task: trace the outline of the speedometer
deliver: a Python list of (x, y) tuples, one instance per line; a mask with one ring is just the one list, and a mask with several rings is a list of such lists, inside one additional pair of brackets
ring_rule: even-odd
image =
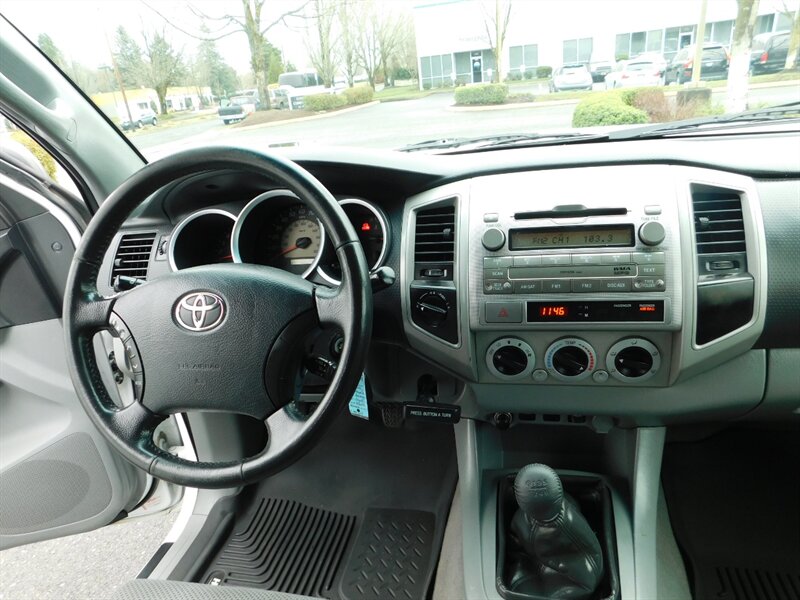
[(243, 210), (234, 228), (232, 244), (232, 252), (235, 262), (253, 263), (271, 266), (305, 277), (315, 269), (318, 263), (324, 242), (325, 232), (313, 211), (299, 200), (298, 196), (287, 190), (275, 190), (261, 195), (250, 202)]

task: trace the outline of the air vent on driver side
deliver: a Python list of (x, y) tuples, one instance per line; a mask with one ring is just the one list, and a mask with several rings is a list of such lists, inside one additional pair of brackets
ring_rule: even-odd
[(147, 276), (150, 255), (156, 236), (154, 232), (126, 234), (121, 237), (114, 259), (111, 272), (111, 280), (112, 286), (118, 276), (126, 276), (145, 280)]
[(737, 192), (723, 189), (697, 186), (692, 189), (692, 198), (696, 236), (697, 251), (698, 255), (745, 252), (746, 248), (741, 198)]
[(416, 218), (415, 243), (414, 247), (415, 269), (415, 277), (423, 279), (451, 279), (454, 262), (455, 244), (455, 205), (440, 205), (435, 207), (418, 211)]

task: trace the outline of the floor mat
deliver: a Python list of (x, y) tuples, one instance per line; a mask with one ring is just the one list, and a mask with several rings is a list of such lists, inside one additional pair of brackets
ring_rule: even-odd
[(800, 594), (800, 439), (796, 431), (762, 431), (739, 429), (729, 430), (700, 442), (666, 444), (662, 478), (670, 516), (677, 540), (687, 562), (695, 600), (798, 600)]
[(441, 546), (447, 515), (457, 479), (457, 470), (452, 427), (422, 423), (407, 424), (404, 429), (390, 429), (343, 414), (314, 450), (287, 470), (247, 490), (230, 535), (207, 566), (200, 581), (222, 585), (248, 586), (340, 600), (365, 600), (376, 598), (424, 599), (429, 595)]

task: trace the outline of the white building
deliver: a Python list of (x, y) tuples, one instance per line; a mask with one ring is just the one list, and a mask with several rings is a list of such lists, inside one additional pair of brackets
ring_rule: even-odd
[[(631, 58), (645, 52), (659, 52), (669, 60), (681, 48), (694, 42), (701, 5), (700, 0), (561, 0), (557, 3), (535, 0), (511, 0), (512, 10), (503, 51), (502, 79), (534, 76), (537, 66), (557, 67), (565, 63)], [(414, 6), (414, 12), (420, 88), (442, 87), (459, 83), (489, 82), (495, 67), (492, 51), (494, 32), (490, 41), (487, 26), (492, 30), (496, 0), (421, 0)], [(730, 45), (737, 8), (736, 0), (708, 0), (705, 40)], [(797, 8), (798, 0), (761, 0), (755, 34), (791, 29), (791, 19), (784, 11)]]

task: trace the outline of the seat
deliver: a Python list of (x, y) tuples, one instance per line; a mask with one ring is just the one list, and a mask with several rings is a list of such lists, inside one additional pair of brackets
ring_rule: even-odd
[(214, 586), (204, 584), (162, 580), (138, 579), (126, 583), (117, 590), (111, 600), (318, 600), (310, 597), (274, 591), (232, 586)]

